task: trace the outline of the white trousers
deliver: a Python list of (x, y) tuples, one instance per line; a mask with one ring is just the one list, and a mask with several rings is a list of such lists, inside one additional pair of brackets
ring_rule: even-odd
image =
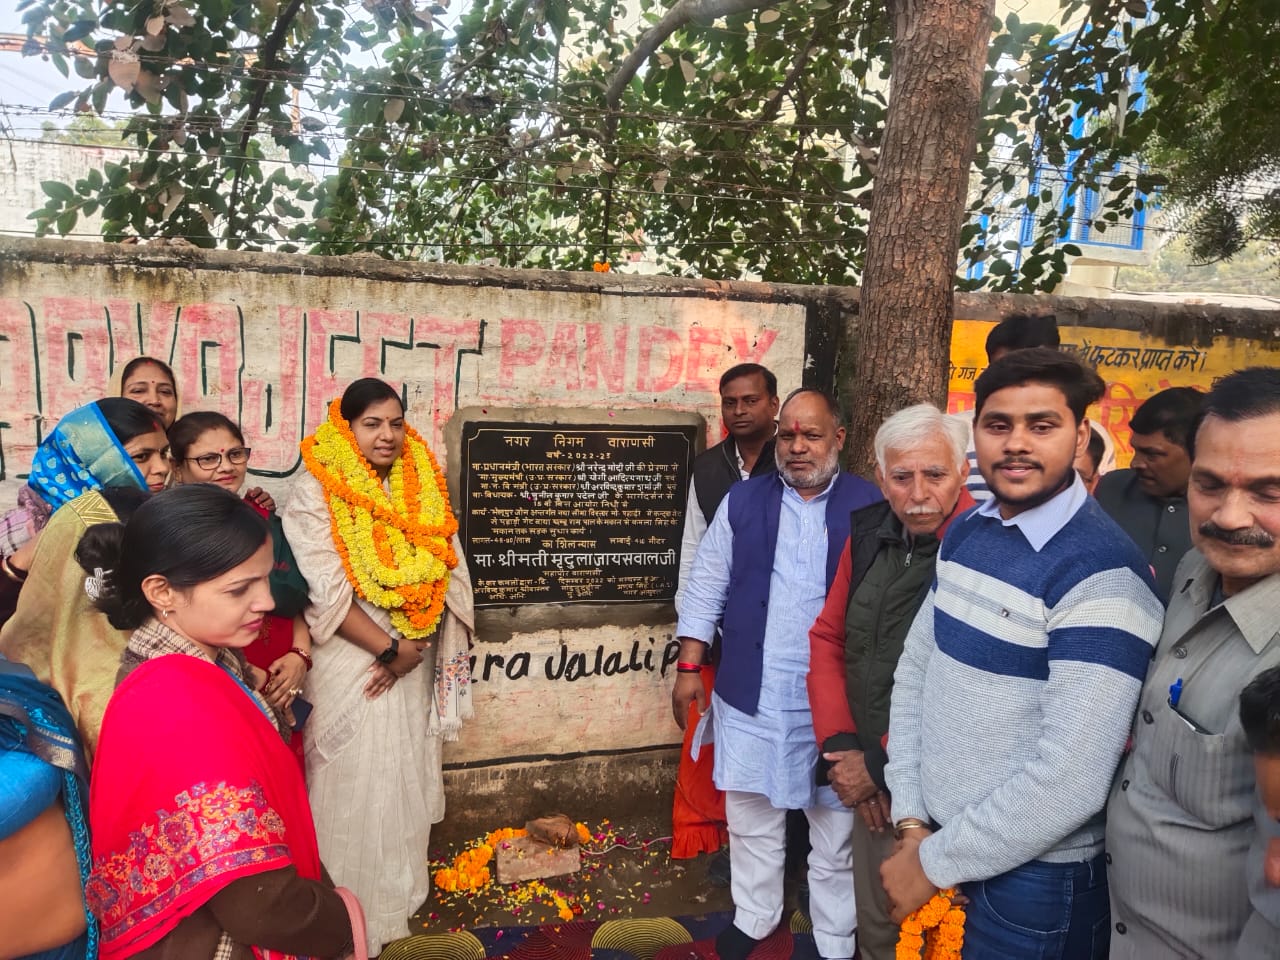
[[(764, 795), (730, 790), (725, 794), (731, 868), (731, 889), (735, 910), (734, 925), (753, 939), (765, 939), (778, 925), (784, 904), (785, 830), (786, 811), (774, 807)], [(804, 810), (809, 823), (811, 850), (808, 861), (810, 911), (818, 953), (828, 960), (852, 958), (855, 948), (856, 913), (853, 880), (851, 842), (854, 811), (840, 806), (839, 810), (819, 804)], [(819, 789), (830, 793), (828, 786)]]

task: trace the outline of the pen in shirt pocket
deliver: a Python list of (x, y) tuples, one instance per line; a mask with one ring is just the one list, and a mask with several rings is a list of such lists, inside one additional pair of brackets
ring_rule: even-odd
[(1192, 731), (1199, 734), (1209, 734), (1210, 732), (1185, 714), (1179, 707), (1184, 685), (1184, 680), (1180, 676), (1169, 688), (1168, 704), (1175, 715)]

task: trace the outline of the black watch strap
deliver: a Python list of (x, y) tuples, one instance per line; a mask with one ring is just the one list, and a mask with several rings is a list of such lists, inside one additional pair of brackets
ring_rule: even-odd
[(390, 645), (376, 657), (377, 661), (383, 664), (389, 664), (395, 660), (398, 654), (398, 638), (394, 636), (390, 636)]

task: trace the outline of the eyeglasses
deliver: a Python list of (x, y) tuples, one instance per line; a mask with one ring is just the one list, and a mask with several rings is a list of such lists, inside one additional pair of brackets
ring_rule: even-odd
[(188, 462), (193, 462), (203, 470), (210, 471), (217, 469), (222, 463), (224, 456), (232, 465), (241, 465), (248, 462), (251, 452), (251, 448), (245, 447), (233, 447), (224, 452), (204, 454), (193, 458), (184, 458)]

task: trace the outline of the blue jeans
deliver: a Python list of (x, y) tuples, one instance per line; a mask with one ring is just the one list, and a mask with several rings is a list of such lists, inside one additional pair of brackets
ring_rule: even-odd
[(1075, 863), (1051, 863), (1036, 860), (988, 880), (961, 885), (961, 890), (970, 900), (966, 913), (963, 960), (1106, 960), (1109, 951), (1110, 913), (1106, 868), (1103, 854), (1090, 861)]

